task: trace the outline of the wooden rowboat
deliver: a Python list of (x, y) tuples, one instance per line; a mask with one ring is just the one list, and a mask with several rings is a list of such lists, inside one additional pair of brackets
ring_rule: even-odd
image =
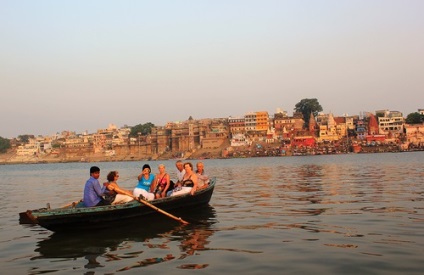
[(81, 231), (71, 232), (56, 232), (44, 235), (38, 239), (35, 251), (39, 255), (34, 255), (30, 260), (43, 259), (74, 258), (83, 258), (88, 255), (98, 254), (108, 258), (107, 254), (111, 249), (119, 247), (124, 243), (133, 242), (144, 242), (150, 239), (161, 238), (165, 235), (172, 236), (179, 236), (174, 240), (181, 243), (181, 251), (192, 248), (186, 243), (194, 243), (190, 238), (198, 238), (198, 234), (191, 234), (194, 232), (205, 232), (202, 236), (207, 236), (215, 232), (209, 228), (217, 222), (215, 209), (210, 205), (206, 205), (188, 209), (177, 209), (173, 210), (174, 215), (178, 213), (185, 217), (189, 217), (192, 222), (189, 226), (182, 225), (176, 222), (170, 222), (170, 220), (162, 215), (150, 215), (147, 220), (142, 218), (134, 219), (126, 223), (121, 222), (118, 226), (113, 226), (99, 230), (87, 230), (81, 233)]
[(151, 207), (138, 201), (134, 201), (124, 204), (94, 207), (82, 207), (82, 203), (74, 204), (65, 207), (52, 209), (44, 208), (33, 210), (29, 210), (19, 213), (19, 220), (20, 224), (35, 224), (55, 232), (70, 231), (74, 231), (84, 229), (96, 229), (105, 228), (125, 222), (130, 222), (131, 220), (150, 215), (163, 215), (153, 208), (155, 208), (166, 211), (178, 210), (186, 208), (191, 208), (208, 204), (212, 196), (215, 185), (216, 178), (212, 178), (208, 187), (199, 190), (193, 195), (188, 194), (152, 200), (148, 202), (154, 207)]

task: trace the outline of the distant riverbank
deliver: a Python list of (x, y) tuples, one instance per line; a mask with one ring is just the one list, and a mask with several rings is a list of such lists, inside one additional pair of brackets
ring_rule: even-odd
[[(306, 148), (301, 149), (285, 150), (279, 147), (265, 146), (259, 149), (252, 146), (244, 147), (233, 147), (210, 149), (202, 149), (192, 152), (187, 152), (179, 154), (165, 153), (161, 155), (120, 155), (118, 154), (106, 156), (104, 153), (90, 154), (70, 155), (65, 153), (57, 155), (49, 154), (30, 156), (19, 156), (14, 152), (9, 152), (4, 154), (0, 154), (0, 165), (51, 163), (67, 163), (90, 162), (101, 162), (157, 160), (184, 159), (200, 159), (241, 158), (264, 157), (286, 156), (327, 155), (342, 154), (353, 153), (348, 150), (322, 150)], [(424, 148), (413, 148), (409, 150), (401, 151), (397, 148), (389, 146), (376, 146), (372, 147), (363, 147), (358, 154), (369, 153), (382, 153), (423, 151)]]
[(13, 164), (24, 164), (47, 163), (65, 163), (88, 162), (103, 162), (126, 161), (158, 160), (181, 159), (213, 159), (222, 157), (223, 148), (217, 148), (215, 149), (200, 149), (193, 152), (176, 153), (166, 152), (160, 155), (156, 154), (120, 154), (106, 155), (103, 153), (91, 153), (84, 151), (70, 154), (65, 151), (63, 151), (58, 154), (40, 154), (32, 156), (19, 156), (12, 150), (4, 154), (0, 154), (0, 165)]

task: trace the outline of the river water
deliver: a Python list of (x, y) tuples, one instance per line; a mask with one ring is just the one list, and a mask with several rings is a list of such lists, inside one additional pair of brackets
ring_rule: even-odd
[[(194, 272), (204, 274), (228, 274), (232, 273), (261, 274), (424, 274), (424, 152), (357, 154), (340, 155), (203, 160), (207, 174), (218, 177), (215, 191), (208, 207), (172, 213), (190, 222), (186, 227), (160, 214), (153, 218), (135, 220), (107, 230), (69, 234), (57, 234), (37, 226), (19, 225), (18, 212), (43, 207), (48, 203), (55, 208), (81, 198), (83, 186), (89, 175), (89, 167), (97, 164), (101, 169), (100, 182), (105, 181), (108, 170), (118, 170), (121, 175), (119, 185), (131, 190), (136, 184), (136, 177), (144, 162), (120, 162), (8, 165), (0, 166), (2, 198), (0, 202), (0, 226), (1, 230), (0, 253), (2, 274), (39, 274), (43, 273), (62, 274), (132, 274), (141, 272), (175, 274)], [(148, 161), (155, 173), (159, 163), (164, 163), (168, 172), (175, 178), (174, 161)]]

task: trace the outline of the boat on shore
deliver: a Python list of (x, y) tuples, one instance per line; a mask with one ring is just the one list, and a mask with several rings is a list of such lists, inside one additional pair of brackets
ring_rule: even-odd
[(212, 196), (215, 186), (216, 178), (212, 178), (208, 186), (199, 190), (193, 195), (187, 194), (157, 199), (144, 203), (136, 200), (123, 204), (93, 207), (83, 207), (81, 202), (72, 204), (64, 207), (51, 209), (49, 207), (26, 211), (19, 213), (19, 224), (25, 224), (38, 225), (54, 232), (61, 232), (92, 229), (101, 229), (127, 222), (133, 219), (146, 218), (150, 215), (163, 215), (159, 210), (167, 211), (178, 210), (196, 207), (208, 204)]

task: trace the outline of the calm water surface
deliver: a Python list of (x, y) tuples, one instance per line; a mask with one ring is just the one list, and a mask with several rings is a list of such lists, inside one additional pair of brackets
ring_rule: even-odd
[[(44, 207), (48, 201), (53, 208), (80, 199), (90, 165), (98, 165), (101, 169), (101, 181), (105, 181), (108, 170), (120, 170), (120, 186), (131, 189), (136, 185), (136, 176), (144, 162), (132, 162), (13, 165), (0, 165), (2, 198), (0, 202), (0, 254), (2, 274), (39, 274), (43, 273), (64, 274), (133, 274), (142, 272), (176, 274), (193, 272), (205, 274), (227, 274), (231, 273), (262, 274), (424, 274), (424, 153), (357, 154), (325, 156), (204, 160), (206, 173), (217, 177), (217, 185), (209, 207), (173, 213), (192, 223), (183, 227), (164, 215), (146, 220), (135, 220), (104, 231), (80, 232), (73, 234), (56, 234), (37, 226), (18, 225), (18, 213), (26, 210)], [(174, 161), (164, 161), (168, 172), (175, 178)], [(160, 162), (148, 162), (155, 172)]]

